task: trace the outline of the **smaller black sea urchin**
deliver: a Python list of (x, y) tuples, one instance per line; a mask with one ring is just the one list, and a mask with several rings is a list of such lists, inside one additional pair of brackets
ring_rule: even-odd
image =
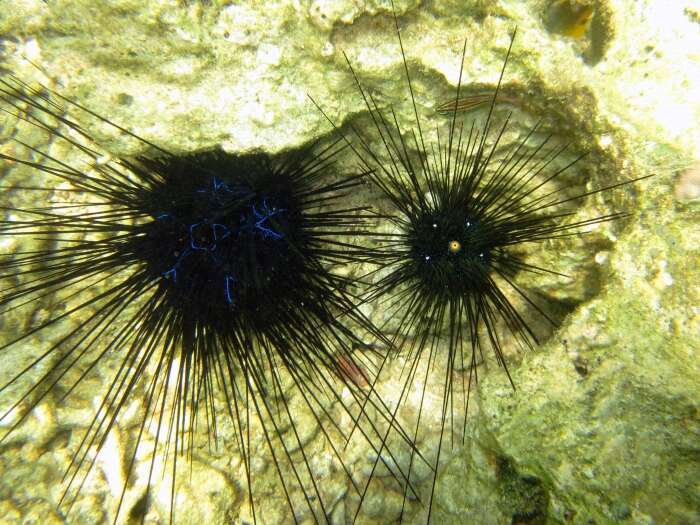
[[(180, 454), (192, 455), (197, 424), (205, 423), (207, 436), (217, 439), (217, 412), (226, 412), (243, 462), (253, 517), (256, 522), (251, 435), (257, 428), (295, 521), (301, 505), (319, 521), (329, 520), (328, 496), (320, 485), (300, 437), (299, 411), (289, 405), (295, 395), (305, 414), (319, 425), (332, 454), (339, 462), (359, 495), (341, 449), (352, 433), (360, 434), (383, 462), (386, 431), (395, 424), (374, 392), (372, 370), (383, 366), (353, 352), (364, 333), (383, 338), (355, 306), (354, 279), (332, 272), (331, 267), (364, 260), (367, 251), (353, 244), (349, 236), (365, 236), (367, 215), (362, 207), (342, 205), (342, 197), (364, 182), (367, 172), (343, 176), (333, 172), (339, 143), (320, 148), (317, 144), (275, 156), (262, 153), (235, 155), (219, 151), (173, 155), (44, 87), (36, 89), (10, 76), (0, 79), (0, 108), (16, 122), (44, 132), (75, 154), (75, 160), (64, 161), (16, 137), (14, 143), (23, 155), (0, 153), (3, 163), (28, 169), (31, 180), (4, 182), (0, 235), (21, 247), (0, 257), (0, 310), (6, 322), (0, 352), (21, 351), (26, 367), (3, 371), (1, 421), (7, 429), (1, 441), (6, 447), (37, 406), (53, 395), (61, 405), (92, 374), (100, 374), (102, 385), (94, 417), (73, 448), (62, 501), (69, 513), (110, 433), (136, 395), (144, 397), (130, 452), (123, 458), (125, 475), (110, 521), (116, 522), (133, 478), (140, 444), (150, 430), (153, 442), (164, 448), (162, 466), (156, 464), (156, 452), (150, 458), (144, 494), (130, 512), (143, 520), (153, 477), (171, 463), (170, 521), (174, 515), (175, 475)], [(153, 158), (111, 159), (96, 145), (83, 118), (116, 128), (156, 153)], [(26, 327), (22, 324), (38, 304), (52, 304), (49, 314)], [(366, 370), (372, 384), (366, 389), (352, 378), (351, 370)], [(38, 205), (12, 205), (17, 195), (29, 196)], [(341, 427), (334, 410), (348, 416), (352, 429)], [(381, 431), (364, 411), (370, 408), (379, 413)], [(57, 201), (56, 194), (69, 195), (65, 202)]]
[(567, 146), (549, 147), (551, 136), (539, 141), (534, 138), (541, 132), (538, 124), (513, 145), (502, 143), (510, 127), (510, 114), (499, 127), (494, 126), (494, 109), (515, 36), (514, 32), (483, 124), (458, 121), (466, 45), (465, 41), (456, 98), (450, 109), (450, 123), (446, 135), (436, 134), (436, 144), (431, 144), (424, 133), (395, 12), (394, 21), (403, 60), (403, 67), (415, 121), (411, 130), (402, 129), (395, 109), (383, 111), (372, 94), (364, 88), (346, 55), (347, 64), (367, 109), (375, 137), (353, 125), (347, 136), (328, 118), (395, 211), (389, 218), (393, 232), (380, 237), (374, 258), (380, 269), (366, 299), (378, 301), (389, 320), (384, 328), (395, 333), (391, 343), (402, 349), (401, 390), (398, 407), (412, 396), (417, 412), (413, 437), (418, 442), (422, 422), (438, 413), (439, 437), (424, 454), (432, 460), (433, 479), (429, 496), (426, 522), (430, 522), (436, 478), (445, 439), (453, 443), (456, 434), (465, 439), (470, 392), (477, 379), (477, 365), (484, 360), (484, 350), (490, 348), (510, 379), (503, 351), (505, 339), (521, 348), (533, 348), (539, 339), (523, 313), (526, 308), (553, 325), (551, 317), (517, 280), (522, 273), (564, 276), (555, 270), (527, 262), (524, 253), (541, 242), (579, 234), (592, 225), (626, 216), (621, 212), (580, 219), (575, 218), (575, 204), (588, 197), (633, 182), (629, 181), (591, 190), (571, 189), (560, 179), (582, 156), (561, 163)]

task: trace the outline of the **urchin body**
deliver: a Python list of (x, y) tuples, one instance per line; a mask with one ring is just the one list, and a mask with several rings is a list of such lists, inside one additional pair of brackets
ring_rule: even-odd
[(488, 286), (488, 278), (492, 257), (503, 242), (503, 235), (499, 235), (488, 222), (469, 210), (467, 205), (449, 206), (438, 202), (434, 209), (416, 210), (415, 215), (403, 219), (406, 226), (406, 244), (409, 248), (411, 270), (426, 295), (436, 294), (455, 297), (468, 297), (481, 292)]
[[(107, 358), (116, 360), (96, 398), (98, 406), (69, 464), (62, 503), (69, 512), (123, 410), (138, 392), (145, 393), (134, 445), (124, 460), (124, 482), (112, 519), (117, 522), (147, 427), (164, 446), (163, 462), (173, 466), (170, 519), (175, 519), (175, 473), (180, 453), (191, 454), (196, 429), (203, 428), (214, 443), (217, 436), (216, 406), (223, 403), (243, 465), (254, 520), (256, 515), (253, 495), (257, 482), (251, 466), (251, 428), (256, 427), (292, 514), (302, 506), (319, 520), (329, 520), (325, 489), (319, 485), (296, 426), (309, 417), (324, 429), (332, 455), (348, 475), (341, 444), (356, 432), (375, 450), (382, 448), (387, 434), (366, 417), (365, 408), (377, 409), (391, 428), (393, 422), (375, 391), (358, 387), (344, 371), (351, 365), (370, 377), (372, 362), (353, 355), (363, 332), (383, 337), (356, 308), (353, 279), (333, 272), (330, 267), (364, 260), (367, 251), (349, 241), (347, 235), (368, 236), (365, 207), (342, 204), (347, 192), (363, 183), (366, 173), (345, 174), (336, 172), (337, 142), (324, 147), (313, 145), (276, 155), (261, 153), (237, 155), (214, 151), (175, 156), (46, 88), (35, 89), (12, 77), (3, 80), (0, 91), (3, 108), (91, 159), (88, 168), (33, 148), (37, 159), (1, 154), (2, 161), (26, 166), (52, 181), (46, 188), (23, 183), (12, 188), (34, 195), (40, 207), (2, 207), (9, 216), (0, 226), (0, 234), (17, 239), (44, 239), (41, 247), (2, 256), (0, 270), (5, 285), (0, 296), (1, 312), (21, 312), (50, 297), (66, 306), (34, 326), (1, 343), (0, 349), (15, 348), (36, 334), (47, 334), (46, 342), (27, 368), (15, 371), (0, 388), (1, 395), (20, 382), (27, 385), (17, 397), (4, 400), (8, 408), (0, 417), (11, 419), (4, 441), (61, 385), (64, 399)], [(155, 153), (148, 157), (107, 160), (88, 129), (74, 114), (112, 126), (132, 136)], [(59, 186), (88, 206), (46, 199)], [(341, 428), (329, 411), (329, 401), (348, 416), (353, 428)], [(288, 405), (290, 391), (301, 400), (302, 412)], [(147, 488), (155, 472), (156, 453), (149, 460)], [(130, 513), (144, 517), (148, 505), (138, 504)], [(37, 374), (36, 367), (47, 363), (48, 373)], [(66, 329), (62, 320), (74, 320)], [(386, 452), (374, 461), (385, 461)]]
[[(230, 344), (247, 346), (257, 342), (246, 339), (272, 337), (286, 322), (303, 320), (295, 317), (300, 309), (316, 323), (322, 325), (332, 319), (331, 309), (338, 306), (339, 299), (328, 292), (341, 285), (341, 281), (322, 269), (326, 254), (341, 259), (346, 256), (323, 247), (324, 229), (344, 220), (329, 210), (320, 221), (307, 203), (325, 192), (310, 180), (302, 157), (288, 162), (263, 154), (233, 155), (220, 152), (206, 152), (182, 157), (166, 157), (155, 160), (142, 159), (130, 167), (145, 172), (150, 180), (140, 187), (129, 207), (142, 210), (149, 218), (137, 227), (137, 233), (114, 248), (126, 257), (138, 258), (143, 266), (143, 277), (157, 282), (157, 291), (169, 310), (180, 316), (184, 331), (191, 338), (203, 332), (228, 339)], [(280, 339), (276, 344), (288, 344), (290, 352), (295, 346)]]
[[(567, 277), (556, 268), (546, 268), (530, 263), (524, 254), (545, 241), (582, 233), (591, 226), (625, 216), (625, 212), (575, 219), (576, 204), (593, 194), (609, 191), (632, 180), (588, 191), (574, 190), (573, 196), (560, 182), (563, 175), (585, 155), (576, 155), (571, 161), (560, 162), (568, 146), (550, 146), (551, 136), (539, 141), (532, 138), (542, 132), (537, 124), (514, 144), (503, 144), (510, 116), (497, 129), (493, 116), (511, 47), (509, 47), (483, 122), (464, 123), (458, 114), (466, 45), (465, 41), (455, 102), (440, 107), (441, 113), (450, 107), (448, 131), (431, 143), (421, 124), (398, 22), (394, 13), (396, 31), (402, 55), (405, 78), (415, 120), (410, 127), (402, 128), (394, 108), (381, 109), (373, 95), (364, 88), (346, 55), (347, 63), (372, 124), (371, 129), (350, 127), (352, 133), (345, 133), (325, 116), (350, 147), (392, 209), (386, 216), (395, 229), (377, 240), (374, 258), (379, 269), (367, 297), (385, 308), (395, 336), (391, 340), (401, 350), (400, 377), (391, 378), (400, 392), (398, 405), (418, 398), (413, 438), (425, 435), (424, 421), (435, 416), (439, 427), (437, 445), (425, 452), (432, 460), (433, 476), (430, 493), (425, 495), (427, 522), (431, 517), (434, 490), (444, 440), (464, 442), (470, 394), (477, 379), (478, 364), (484, 362), (484, 350), (490, 349), (514, 386), (504, 356), (505, 341), (522, 349), (532, 348), (539, 340), (524, 314), (528, 310), (553, 325), (553, 318), (519, 282), (522, 273)], [(440, 406), (435, 412), (428, 408), (427, 391), (435, 394)]]

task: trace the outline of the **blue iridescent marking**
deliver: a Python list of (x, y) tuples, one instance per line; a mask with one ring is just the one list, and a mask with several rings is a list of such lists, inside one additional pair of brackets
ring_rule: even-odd
[(252, 205), (252, 210), (254, 215), (257, 220), (255, 223), (255, 227), (263, 233), (263, 238), (271, 237), (276, 240), (282, 239), (283, 235), (274, 231), (271, 229), (263, 226), (263, 223), (272, 217), (286, 211), (285, 209), (273, 207), (271, 211), (265, 198), (262, 203), (263, 213), (258, 212), (255, 205)]
[(227, 274), (224, 279), (225, 294), (227, 302), (232, 305), (234, 301), (232, 294), (232, 286), (237, 280), (232, 276)]
[[(211, 245), (206, 246), (198, 244), (196, 240), (195, 230), (199, 227), (201, 223), (194, 223), (189, 226), (190, 242), (190, 246), (192, 250), (212, 251)], [(215, 249), (215, 244), (214, 247)]]
[[(218, 245), (217, 242), (225, 239), (231, 235), (231, 230), (225, 225), (217, 223), (212, 224), (211, 227), (213, 241), (207, 242), (201, 242), (197, 240), (197, 233), (201, 228), (205, 228), (208, 226), (198, 222), (199, 223), (194, 223), (189, 226), (190, 240), (190, 246), (192, 250), (206, 251), (211, 252), (215, 251)], [(201, 237), (207, 241), (206, 237)]]
[(212, 228), (214, 236), (214, 240), (217, 241), (223, 240), (231, 235), (231, 230), (227, 226), (217, 223), (212, 224)]
[[(235, 284), (237, 280), (232, 274), (227, 260), (230, 255), (225, 244), (219, 249), (220, 243), (232, 236), (238, 237), (242, 232), (259, 232), (263, 239), (279, 240), (284, 237), (283, 232), (274, 230), (275, 225), (270, 222), (271, 218), (288, 210), (270, 205), (267, 198), (257, 200), (254, 193), (245, 188), (231, 187), (217, 177), (212, 177), (211, 184), (195, 191), (203, 195), (205, 209), (215, 209), (220, 205), (236, 205), (231, 199), (241, 197), (256, 199), (242, 210), (240, 222), (234, 229), (222, 223), (212, 222), (213, 217), (205, 212), (200, 216), (198, 221), (184, 226), (187, 232), (182, 240), (185, 246), (175, 262), (170, 268), (162, 273), (162, 277), (176, 284), (181, 277), (180, 272), (183, 260), (196, 252), (204, 252), (208, 264), (220, 271), (223, 270), (223, 294), (226, 301), (230, 306), (235, 304)], [(173, 216), (166, 212), (160, 213), (154, 217), (158, 220), (173, 220)]]
[(199, 193), (205, 193), (209, 191), (213, 190), (214, 193), (221, 191), (228, 193), (234, 193), (227, 184), (217, 177), (215, 175), (212, 179), (212, 188), (202, 188), (196, 191)]
[(233, 191), (228, 187), (229, 186), (220, 179), (218, 177), (214, 176), (213, 178), (213, 182), (214, 190), (218, 191), (222, 189), (227, 192), (231, 193)]

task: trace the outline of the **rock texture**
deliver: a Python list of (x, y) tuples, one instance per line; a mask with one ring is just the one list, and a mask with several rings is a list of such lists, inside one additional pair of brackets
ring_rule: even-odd
[[(512, 140), (542, 116), (546, 130), (572, 145), (572, 153), (591, 152), (570, 175), (570, 184), (592, 188), (650, 174), (655, 177), (584, 203), (582, 215), (625, 209), (631, 216), (584, 237), (554, 244), (532, 257), (575, 277), (571, 280), (533, 280), (527, 284), (565, 310), (560, 327), (532, 354), (509, 353), (516, 392), (496, 366), (483, 376), (468, 423), (468, 442), (446, 454), (436, 486), (435, 524), (688, 524), (700, 522), (700, 321), (698, 195), (700, 144), (700, 9), (693, 0), (496, 0), (399, 0), (395, 3), (422, 122), (429, 128), (447, 124), (434, 108), (454, 95), (465, 37), (467, 49), (462, 83), (476, 90), (494, 89), (512, 30), (518, 28), (503, 92), (514, 101), (498, 112), (513, 111)], [(1, 67), (25, 79), (42, 81), (157, 145), (178, 153), (220, 146), (232, 151), (282, 150), (331, 134), (329, 124), (308, 98), (309, 94), (335, 123), (361, 125), (367, 118), (342, 52), (381, 105), (393, 104), (402, 126), (412, 127), (413, 119), (389, 0), (282, 0), (234, 2), (222, 0), (110, 0), (0, 0)], [(0, 449), (0, 523), (67, 523), (59, 502), (63, 472), (77, 443), (73, 432), (88, 425), (97, 401), (90, 395), (97, 383), (85, 382), (65, 404), (56, 393)], [(183, 523), (249, 523), (241, 461), (224, 446), (212, 452), (201, 446), (188, 478), (178, 481), (177, 513)], [(139, 400), (134, 398), (79, 497), (69, 523), (110, 522), (121, 482), (119, 466), (129, 454)], [(333, 522), (350, 523), (353, 498), (342, 474), (326, 461), (328, 449), (313, 420), (303, 434), (328, 491), (334, 493)], [(357, 522), (375, 524), (395, 522), (400, 512), (401, 494), (380, 479), (370, 493)], [(261, 480), (262, 523), (293, 523), (282, 494), (264, 488), (275, 472), (264, 457), (252, 467)], [(93, 133), (106, 151), (115, 156), (149, 152), (127, 136), (96, 126)], [(159, 475), (147, 523), (164, 523), (169, 518), (169, 478)], [(31, 342), (20, 352), (3, 356), (2, 382), (32, 350)], [(426, 512), (411, 501), (403, 522), (422, 523)], [(357, 448), (352, 463), (361, 474), (371, 451)], [(6, 140), (16, 132), (16, 123), (3, 120), (3, 150), (14, 147)], [(128, 507), (137, 506), (145, 488), (137, 484), (128, 490)], [(429, 421), (421, 444), (427, 451), (435, 435)], [(429, 472), (417, 473), (423, 493), (431, 488)], [(148, 468), (152, 439), (139, 461)], [(1, 239), (2, 250), (12, 250), (12, 240)], [(16, 330), (7, 316), (1, 330)], [(314, 520), (309, 514), (297, 516), (303, 523)], [(34, 139), (50, 148), (47, 136)]]

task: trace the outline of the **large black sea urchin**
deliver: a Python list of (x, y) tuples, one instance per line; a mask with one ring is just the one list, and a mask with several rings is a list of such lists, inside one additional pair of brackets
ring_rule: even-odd
[[(554, 269), (527, 263), (525, 254), (535, 246), (550, 240), (583, 233), (589, 226), (627, 216), (623, 211), (576, 220), (576, 204), (591, 195), (612, 190), (633, 180), (591, 190), (570, 188), (560, 180), (584, 155), (562, 162), (567, 146), (549, 146), (551, 135), (539, 141), (534, 138), (541, 133), (539, 123), (515, 144), (502, 143), (510, 125), (510, 114), (499, 127), (494, 127), (494, 111), (515, 33), (511, 39), (501, 72), (482, 125), (474, 121), (466, 125), (457, 115), (464, 103), (460, 96), (466, 47), (465, 40), (456, 99), (449, 107), (450, 121), (446, 136), (437, 132), (435, 145), (429, 142), (423, 131), (396, 14), (394, 20), (403, 60), (403, 67), (414, 116), (413, 129), (404, 131), (393, 108), (383, 112), (374, 96), (363, 87), (347, 56), (346, 61), (366, 108), (375, 136), (353, 125), (347, 135), (326, 115), (327, 119), (354, 152), (359, 163), (395, 210), (389, 219), (393, 231), (378, 239), (373, 257), (379, 268), (366, 300), (378, 302), (389, 322), (382, 329), (393, 331), (392, 344), (402, 349), (401, 390), (397, 408), (413, 396), (418, 406), (412, 440), (425, 441), (419, 436), (424, 420), (435, 414), (440, 426), (438, 442), (427, 440), (432, 449), (422, 451), (432, 462), (433, 479), (428, 501), (426, 522), (430, 522), (439, 461), (446, 436), (453, 445), (456, 436), (464, 444), (470, 393), (477, 380), (477, 365), (485, 362), (483, 351), (490, 348), (514, 387), (503, 352), (505, 339), (523, 349), (533, 348), (539, 339), (523, 313), (526, 309), (555, 326), (553, 318), (518, 282), (519, 273), (565, 276)], [(436, 406), (429, 406), (429, 391), (440, 392)]]
[[(238, 449), (243, 460), (254, 521), (251, 427), (258, 427), (295, 522), (299, 512), (309, 512), (319, 521), (329, 521), (328, 496), (318, 482), (299, 435), (299, 414), (287, 400), (298, 395), (304, 412), (319, 424), (328, 444), (356, 492), (364, 494), (346, 466), (342, 445), (355, 433), (366, 439), (379, 461), (386, 457), (385, 439), (394, 421), (373, 390), (373, 373), (383, 362), (352, 351), (362, 344), (362, 332), (382, 337), (355, 306), (354, 279), (333, 272), (330, 268), (364, 260), (366, 252), (349, 238), (367, 236), (364, 207), (344, 206), (341, 198), (364, 182), (367, 172), (343, 177), (333, 172), (338, 143), (321, 148), (316, 145), (274, 156), (262, 153), (235, 155), (217, 151), (174, 156), (47, 88), (34, 88), (12, 77), (0, 79), (0, 102), (3, 112), (43, 132), (75, 153), (76, 161), (62, 160), (15, 137), (15, 144), (25, 155), (0, 154), (6, 166), (23, 165), (34, 180), (4, 183), (0, 236), (18, 243), (21, 250), (0, 257), (0, 311), (6, 321), (0, 351), (33, 352), (28, 365), (20, 369), (4, 368), (1, 388), (5, 446), (31, 413), (47, 396), (57, 396), (60, 404), (108, 358), (113, 366), (100, 374), (109, 378), (95, 395), (100, 404), (87, 430), (79, 437), (65, 479), (66, 486), (61, 503), (71, 509), (108, 436), (136, 392), (146, 392), (132, 453), (124, 459), (126, 477), (111, 519), (116, 523), (147, 425), (155, 430), (155, 441), (165, 449), (163, 460), (172, 462), (171, 521), (175, 494), (175, 474), (179, 454), (192, 452), (195, 428), (202, 419), (211, 438), (217, 436), (217, 411), (221, 404), (231, 419)], [(109, 159), (96, 144), (83, 118), (117, 128), (155, 153), (154, 158)], [(51, 301), (51, 313), (26, 327), (21, 324), (37, 306)], [(36, 206), (12, 206), (14, 195), (30, 195)], [(148, 494), (129, 513), (144, 518)], [(352, 425), (343, 429), (333, 409), (345, 413)], [(156, 453), (150, 461), (147, 486), (156, 472)], [(378, 412), (382, 431), (364, 411)], [(38, 335), (45, 341), (40, 348), (28, 344)], [(64, 202), (55, 201), (57, 191), (72, 196)], [(396, 477), (406, 479), (395, 467), (387, 466)]]

